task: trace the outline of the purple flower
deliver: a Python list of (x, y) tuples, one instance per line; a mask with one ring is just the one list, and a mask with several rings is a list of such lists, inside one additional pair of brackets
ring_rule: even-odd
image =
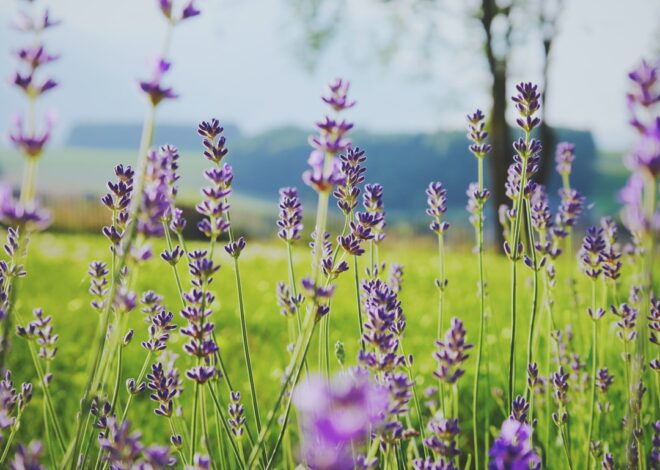
[[(339, 153), (347, 150), (351, 142), (344, 136), (353, 128), (352, 124), (344, 120), (340, 121), (326, 116), (325, 120), (316, 124), (320, 134), (309, 138), (310, 145), (314, 148), (309, 157), (308, 162), (310, 169), (303, 174), (303, 181), (320, 193), (331, 192), (336, 185), (344, 184), (345, 178), (342, 172), (342, 163), (335, 157)], [(322, 99), (336, 112), (340, 112), (352, 107), (355, 103), (350, 101), (347, 96), (349, 84), (341, 80), (330, 85), (330, 96)]]
[(45, 9), (42, 15), (35, 19), (30, 15), (25, 12), (20, 12), (19, 17), (14, 20), (13, 27), (23, 32), (30, 33), (40, 33), (49, 28), (59, 25), (62, 22), (58, 20), (53, 20), (50, 16), (49, 10)]
[(637, 336), (636, 326), (639, 313), (639, 310), (636, 309), (625, 303), (623, 303), (617, 308), (614, 306), (609, 307), (613, 314), (620, 318), (616, 325), (619, 331), (617, 333), (620, 339), (625, 342), (632, 342)]
[(651, 297), (650, 302), (650, 313), (648, 317), (648, 324), (650, 332), (650, 337), (649, 339), (651, 343), (660, 346), (660, 298)]
[(531, 443), (532, 429), (530, 425), (513, 419), (509, 419), (503, 422), (499, 436), (494, 442), (489, 452), (490, 461), (489, 465), (489, 469), (496, 470), (526, 470), (533, 466), (537, 468), (540, 466), (540, 460), (534, 451)]
[(17, 335), (23, 337), (29, 341), (35, 341), (39, 348), (38, 356), (47, 361), (53, 360), (58, 350), (56, 344), (59, 339), (59, 335), (53, 332), (52, 320), (52, 316), (45, 316), (41, 308), (36, 308), (33, 312), (35, 319), (26, 326), (16, 326)]
[(428, 208), (426, 210), (426, 214), (433, 218), (433, 220), (429, 227), (434, 232), (439, 235), (441, 235), (448, 230), (449, 226), (447, 222), (442, 221), (442, 218), (447, 209), (447, 191), (440, 182), (431, 182), (426, 190)]
[(433, 354), (438, 363), (438, 368), (433, 374), (442, 381), (449, 384), (454, 384), (465, 372), (461, 367), (469, 356), (467, 352), (474, 346), (466, 341), (467, 334), (463, 324), (458, 318), (452, 318), (452, 325), (446, 334), (444, 340), (436, 340), (436, 344), (439, 349)]
[(225, 163), (220, 167), (211, 168), (205, 171), (204, 175), (211, 184), (203, 188), (202, 191), (204, 198), (196, 207), (197, 212), (206, 217), (198, 223), (198, 229), (206, 236), (212, 239), (216, 239), (229, 230), (230, 224), (227, 215), (229, 208), (228, 199), (231, 193), (231, 187), (233, 179), (233, 171), (231, 166)]
[[(190, 291), (183, 294), (186, 305), (181, 311), (181, 315), (187, 322), (186, 326), (180, 329), (180, 333), (189, 339), (184, 346), (185, 352), (208, 363), (219, 348), (213, 338), (214, 324), (209, 318), (213, 311), (209, 307), (216, 298), (207, 290), (213, 279), (213, 275), (221, 266), (214, 264), (206, 251), (194, 251), (189, 254), (189, 271), (191, 275), (193, 287)], [(214, 368), (209, 366), (199, 366), (187, 371), (186, 376), (199, 383), (206, 383), (215, 373)]]
[(278, 282), (276, 287), (277, 303), (281, 310), (279, 311), (285, 316), (292, 316), (297, 314), (299, 305), (301, 305), (304, 299), (301, 294), (294, 296), (292, 295), (288, 286), (282, 282)]
[(627, 158), (627, 164), (632, 170), (650, 174), (651, 177), (656, 178), (660, 175), (660, 117), (656, 117), (654, 121), (645, 127), (636, 144), (632, 151)]
[(107, 276), (109, 272), (107, 268), (107, 264), (99, 261), (95, 261), (90, 264), (88, 272), (90, 279), (90, 286), (88, 291), (93, 298), (91, 305), (96, 311), (101, 312), (105, 306), (105, 297), (109, 291), (108, 287), (109, 283)]
[(178, 191), (176, 184), (179, 178), (177, 172), (179, 155), (176, 148), (169, 146), (162, 146), (158, 152), (150, 151), (147, 157), (143, 186), (143, 194), (141, 200), (141, 207), (138, 219), (138, 232), (148, 237), (157, 237), (163, 235), (165, 226), (169, 222), (174, 206), (174, 200)]
[[(364, 324), (362, 338), (366, 344), (372, 346), (374, 350), (359, 350), (359, 360), (363, 365), (378, 372), (392, 371), (397, 367), (405, 364), (405, 358), (398, 353), (399, 345), (399, 336), (405, 322), (401, 304), (396, 294), (389, 285), (379, 279), (363, 281), (362, 286), (364, 311), (366, 315), (366, 320)], [(400, 327), (399, 322), (404, 322)]]
[(52, 220), (51, 213), (47, 210), (43, 208), (35, 201), (24, 204), (19, 201), (14, 199), (10, 188), (4, 184), (0, 184), (0, 222), (9, 227), (22, 228), (31, 232), (44, 230), (49, 226)]
[(12, 375), (11, 371), (7, 370), (0, 381), (0, 429), (6, 429), (15, 425), (22, 415), (25, 408), (32, 398), (32, 385), (28, 383), (23, 383), (18, 393), (12, 380)]
[(349, 147), (346, 153), (339, 156), (341, 164), (342, 181), (336, 188), (333, 194), (337, 200), (337, 204), (341, 211), (347, 216), (351, 215), (357, 206), (360, 192), (359, 186), (364, 180), (364, 176), (366, 169), (363, 165), (366, 160), (365, 151), (358, 148)]
[(603, 238), (603, 228), (589, 227), (583, 240), (582, 247), (579, 253), (579, 257), (583, 271), (587, 276), (595, 280), (599, 277), (602, 272), (603, 253), (605, 249), (605, 242)]
[(231, 241), (224, 246), (225, 251), (233, 258), (239, 258), (242, 252), (246, 246), (246, 242), (245, 238), (241, 236), (236, 241)]
[(174, 99), (178, 96), (171, 87), (167, 87), (162, 84), (163, 78), (170, 69), (172, 64), (163, 58), (156, 58), (152, 67), (152, 75), (150, 80), (140, 81), (139, 84), (141, 89), (147, 96), (151, 104), (155, 107), (162, 101), (168, 99)]
[(37, 97), (57, 87), (58, 83), (52, 79), (45, 79), (38, 83), (34, 80), (34, 76), (32, 73), (22, 76), (20, 72), (15, 72), (13, 78), (9, 81), (14, 85), (20, 89), (29, 97)]
[(28, 158), (36, 158), (40, 157), (46, 144), (50, 138), (50, 134), (52, 127), (51, 119), (47, 119), (43, 133), (35, 132), (29, 133), (24, 127), (23, 120), (21, 117), (17, 117), (14, 122), (14, 127), (9, 136), (10, 140), (19, 151)]
[(291, 243), (300, 239), (303, 228), (303, 208), (299, 197), (297, 188), (293, 187), (286, 187), (279, 190), (280, 199), (279, 200), (279, 217), (277, 223), (279, 229), (278, 233), (278, 237), (287, 243)]
[(27, 447), (22, 444), (18, 444), (16, 448), (16, 452), (10, 466), (11, 470), (46, 470), (46, 467), (40, 464), (44, 452), (43, 445), (38, 441), (33, 441)]
[(357, 103), (348, 98), (348, 93), (350, 86), (350, 82), (338, 78), (331, 84), (329, 86), (330, 95), (321, 99), (332, 108), (336, 112), (340, 112), (352, 107)]
[(59, 55), (47, 53), (44, 45), (40, 44), (40, 45), (25, 47), (20, 49), (15, 52), (15, 56), (29, 67), (33, 71), (34, 71), (41, 66), (59, 59)]
[(530, 406), (526, 399), (523, 396), (519, 395), (514, 398), (512, 405), (511, 417), (508, 419), (517, 421), (521, 423), (527, 423), (527, 415), (529, 411)]
[(158, 4), (162, 14), (168, 21), (175, 25), (184, 20), (200, 15), (202, 13), (195, 6), (195, 0), (189, 0), (177, 15), (173, 15), (173, 0), (158, 0)]
[(479, 184), (474, 182), (469, 184), (468, 189), (466, 193), (468, 197), (468, 203), (466, 207), (470, 215), (469, 220), (472, 225), (479, 228), (483, 222), (483, 207), (489, 198), (491, 193), (487, 189), (479, 190)]
[(150, 399), (158, 403), (158, 407), (154, 411), (155, 414), (166, 417), (171, 417), (174, 410), (174, 399), (182, 393), (182, 384), (179, 378), (178, 371), (174, 368), (165, 371), (163, 367), (162, 363), (158, 362), (152, 365), (152, 372), (147, 375), (147, 386), (151, 391)]
[(428, 425), (428, 429), (431, 434), (431, 436), (424, 440), (424, 445), (430, 449), (438, 456), (448, 459), (452, 459), (461, 453), (457, 446), (457, 439), (460, 431), (458, 419), (435, 418), (429, 421)]
[(561, 200), (555, 219), (555, 224), (557, 228), (561, 230), (561, 234), (565, 237), (571, 229), (576, 223), (581, 214), (584, 205), (585, 199), (577, 190), (573, 189), (566, 190), (564, 189), (560, 189), (559, 193)]
[(246, 420), (243, 406), (240, 401), (241, 399), (241, 394), (237, 391), (230, 391), (230, 398), (231, 402), (228, 406), (228, 423), (232, 432), (236, 438), (240, 439), (244, 435)]
[(485, 130), (485, 117), (481, 110), (477, 109), (474, 114), (467, 116), (469, 124), (467, 138), (474, 143), (468, 147), (475, 157), (479, 158), (483, 158), (491, 151), (491, 146), (485, 142), (489, 134)]
[(556, 154), (555, 158), (556, 164), (556, 171), (562, 176), (567, 176), (571, 174), (572, 170), (572, 166), (575, 159), (575, 145), (571, 143), (566, 142), (562, 142), (557, 145), (556, 150)]
[(516, 85), (517, 94), (511, 98), (514, 103), (519, 116), (516, 120), (517, 125), (524, 131), (529, 134), (536, 127), (540, 124), (540, 119), (534, 116), (541, 106), (540, 101), (541, 96), (538, 90), (538, 86), (528, 82), (522, 82)]
[(379, 243), (385, 238), (385, 234), (384, 230), (386, 225), (385, 218), (385, 214), (383, 200), (383, 187), (379, 184), (369, 184), (364, 187), (363, 201), (363, 205), (367, 213), (372, 216), (374, 221), (379, 220), (371, 228), (375, 243)]
[(643, 134), (646, 126), (640, 115), (652, 108), (660, 101), (660, 90), (658, 86), (658, 69), (656, 65), (643, 60), (636, 69), (630, 72), (628, 76), (632, 83), (632, 87), (630, 91), (626, 96), (631, 116), (630, 124)]
[(459, 470), (450, 460), (440, 459), (436, 461), (429, 457), (424, 459), (420, 458), (413, 461), (413, 468), (416, 470)]
[(294, 391), (294, 399), (301, 421), (302, 445), (301, 453), (304, 461), (312, 468), (325, 469), (349, 469), (354, 467), (351, 455), (351, 446), (359, 446), (371, 432), (376, 430), (382, 422), (389, 404), (387, 389), (372, 382), (367, 373), (359, 371), (353, 374), (340, 374), (329, 380), (319, 377), (311, 377), (299, 384)]
[(403, 281), (404, 269), (402, 265), (398, 264), (392, 264), (390, 270), (390, 275), (388, 283), (393, 292), (398, 295), (401, 291), (403, 286)]

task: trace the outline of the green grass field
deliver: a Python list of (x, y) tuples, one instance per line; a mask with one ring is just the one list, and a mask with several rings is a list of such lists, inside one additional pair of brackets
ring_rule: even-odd
[[(110, 254), (102, 237), (41, 234), (31, 241), (27, 276), (20, 284), (17, 311), (23, 320), (30, 318), (32, 308), (41, 307), (54, 317), (54, 329), (60, 334), (59, 351), (53, 366), (54, 379), (51, 387), (58, 414), (62, 417), (67, 433), (71, 432), (85, 376), (85, 369), (97, 322), (97, 314), (89, 307), (88, 282), (85, 266), (92, 260), (108, 260)], [(266, 410), (271, 405), (279, 388), (281, 373), (287, 362), (287, 323), (275, 303), (275, 283), (287, 276), (284, 245), (274, 242), (249, 244), (240, 260), (243, 274), (250, 342), (261, 409)], [(436, 254), (431, 238), (411, 241), (388, 241), (381, 248), (381, 260), (403, 264), (405, 271), (402, 304), (408, 323), (404, 339), (405, 352), (415, 356), (414, 369), (419, 392), (436, 382), (432, 374), (436, 364), (432, 356), (437, 327)], [(484, 371), (488, 370), (488, 383), (482, 381), (480, 413), (488, 414), (492, 426), (498, 427), (504, 415), (501, 391), (506, 389), (509, 338), (509, 267), (507, 259), (489, 253), (486, 260), (489, 310)], [(218, 340), (231, 378), (248, 400), (249, 390), (244, 366), (232, 268), (224, 251), (217, 249), (222, 266), (213, 285), (218, 302), (213, 306)], [(476, 256), (468, 251), (450, 249), (447, 258), (448, 285), (445, 308), (445, 329), (454, 315), (465, 322), (470, 342), (477, 343), (478, 313)], [(353, 280), (351, 272), (340, 277), (331, 312), (331, 345), (340, 340), (345, 344), (348, 365), (356, 363), (358, 331)], [(614, 432), (625, 400), (620, 358), (621, 344), (616, 338), (613, 315), (609, 314), (600, 322), (602, 362), (617, 376), (609, 397), (616, 410), (599, 424), (610, 440), (621, 439), (622, 433)], [(556, 291), (555, 321), (560, 328), (572, 323), (574, 334), (570, 352), (580, 354), (583, 362), (589, 362), (590, 322), (585, 312), (589, 288), (580, 273), (577, 279), (584, 295), (577, 310), (571, 307), (568, 287), (560, 279)], [(137, 285), (138, 293), (151, 289), (166, 296), (166, 304), (181, 324), (178, 299), (171, 268), (157, 257), (140, 269)], [(163, 422), (150, 411), (154, 408), (146, 393), (139, 396), (128, 417), (138, 423), (147, 441), (165, 443), (167, 437)], [(127, 349), (122, 382), (137, 375), (145, 356), (139, 342), (146, 336), (146, 325), (138, 309), (130, 313), (130, 326), (135, 329), (136, 337)], [(523, 363), (525, 359), (531, 286), (530, 271), (525, 269), (519, 321), (517, 390), (524, 390)], [(475, 357), (473, 353), (466, 367), (467, 373), (460, 383), (462, 446), (469, 451), (472, 384)], [(9, 364), (16, 382), (35, 381), (34, 370), (23, 339), (15, 337)], [(26, 441), (40, 435), (42, 430), (41, 395), (37, 389), (20, 431), (19, 440)], [(298, 277), (306, 273), (310, 262), (307, 249), (300, 243), (295, 259)], [(174, 333), (169, 349), (180, 354), (179, 366), (182, 370), (190, 361), (181, 352), (183, 341)], [(544, 365), (545, 339), (538, 339), (533, 342), (535, 354)], [(308, 359), (313, 370), (317, 364), (317, 342), (315, 338)], [(546, 320), (543, 311), (538, 318), (544, 336)], [(181, 398), (185, 409), (190, 394), (189, 386)], [(579, 395), (571, 406), (584, 407)], [(568, 267), (559, 264), (559, 280)], [(578, 424), (573, 437), (578, 438), (582, 425)], [(333, 359), (332, 366), (339, 370), (339, 364)], [(557, 441), (557, 455), (562, 450)], [(544, 417), (540, 416), (542, 430)]]

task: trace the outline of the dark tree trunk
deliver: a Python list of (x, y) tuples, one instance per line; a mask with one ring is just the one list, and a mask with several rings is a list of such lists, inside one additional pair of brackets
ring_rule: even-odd
[(505, 191), (505, 185), (508, 167), (512, 160), (512, 154), (509, 129), (506, 120), (507, 98), (507, 55), (496, 57), (493, 47), (493, 38), (491, 28), (494, 19), (499, 15), (508, 16), (508, 10), (501, 10), (497, 5), (496, 0), (482, 0), (482, 15), (480, 19), (485, 35), (485, 51), (492, 79), (491, 88), (492, 106), (490, 114), (490, 142), (492, 146), (491, 155), (486, 158), (489, 162), (490, 176), (489, 189), (492, 195), (491, 205), (494, 222), (493, 226), (495, 231), (494, 235), (495, 245), (498, 250), (503, 251), (503, 230), (499, 221), (498, 212), (500, 205), (508, 203)]
[(493, 102), (490, 119), (490, 142), (492, 146), (491, 154), (488, 158), (490, 169), (490, 177), (489, 189), (492, 195), (491, 204), (493, 217), (496, 222), (493, 226), (495, 230), (494, 237), (497, 248), (501, 250), (504, 242), (502, 228), (499, 222), (498, 211), (500, 205), (509, 203), (505, 190), (505, 184), (507, 176), (507, 170), (512, 160), (512, 154), (509, 129), (506, 120), (506, 107), (507, 103), (506, 86), (506, 72), (499, 70), (494, 74), (491, 90)]

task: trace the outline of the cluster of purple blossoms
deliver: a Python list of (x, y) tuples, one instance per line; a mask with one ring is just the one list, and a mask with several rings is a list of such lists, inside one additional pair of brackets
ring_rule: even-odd
[(312, 468), (325, 469), (351, 469), (355, 466), (351, 453), (352, 446), (357, 450), (371, 432), (376, 432), (381, 424), (389, 406), (388, 392), (386, 388), (372, 382), (368, 373), (355, 369), (354, 373), (337, 375), (331, 380), (319, 377), (309, 377), (295, 388), (293, 397), (301, 420), (302, 460)]
[(397, 295), (388, 284), (378, 279), (364, 281), (362, 285), (363, 297), (363, 308), (366, 315), (366, 320), (364, 324), (362, 338), (366, 344), (371, 346), (374, 350), (367, 350), (361, 349), (359, 353), (359, 361), (364, 365), (375, 372), (389, 372), (405, 364), (405, 357), (398, 354), (399, 344), (399, 336), (405, 324), (405, 320), (399, 299)]
[(205, 158), (214, 163), (215, 167), (206, 170), (203, 175), (212, 184), (202, 189), (204, 200), (196, 206), (196, 211), (205, 217), (198, 225), (198, 229), (206, 236), (212, 239), (216, 239), (229, 230), (230, 226), (228, 218), (229, 203), (228, 198), (231, 193), (231, 186), (233, 179), (233, 169), (228, 163), (220, 164), (228, 152), (225, 139), (222, 134), (224, 130), (216, 118), (209, 122), (203, 121), (198, 127), (198, 134), (203, 138), (204, 154)]
[(152, 106), (155, 107), (164, 100), (169, 99), (174, 99), (178, 97), (173, 88), (163, 85), (163, 79), (166, 74), (171, 68), (171, 63), (163, 58), (158, 57), (153, 59), (152, 70), (150, 79), (141, 81), (139, 83), (140, 89), (144, 92)]
[(596, 379), (596, 386), (600, 394), (598, 402), (596, 404), (597, 409), (600, 413), (605, 414), (610, 411), (610, 404), (607, 400), (607, 395), (610, 387), (614, 382), (614, 375), (610, 374), (607, 368), (601, 368), (597, 370)]
[[(519, 395), (513, 399), (511, 410), (511, 413), (509, 419), (517, 421), (521, 423), (526, 423), (528, 422), (527, 418), (530, 406), (526, 399), (523, 396)], [(528, 383), (530, 381), (528, 376)]]
[[(346, 134), (352, 129), (353, 125), (345, 120), (334, 119), (326, 116), (323, 121), (316, 123), (320, 133), (316, 136), (311, 136), (309, 140), (310, 144), (314, 149), (309, 156), (308, 163), (311, 168), (302, 175), (305, 183), (320, 193), (327, 193), (332, 191), (335, 185), (344, 183), (341, 168), (341, 164), (336, 155), (347, 150), (351, 143)], [(355, 102), (348, 98), (349, 82), (338, 79), (329, 86), (330, 95), (321, 99), (338, 115), (342, 112), (354, 106)]]
[(486, 139), (488, 138), (488, 134), (485, 130), (485, 116), (481, 110), (477, 109), (472, 115), (468, 115), (467, 118), (469, 124), (467, 137), (472, 143), (469, 148), (475, 157), (480, 158), (484, 158), (491, 150), (491, 145), (486, 143)]
[[(649, 335), (649, 340), (654, 346), (660, 347), (660, 298), (651, 298), (650, 303), (650, 313), (648, 317)], [(650, 361), (650, 368), (656, 373), (660, 373), (660, 356), (657, 356)]]
[(568, 394), (569, 386), (568, 382), (569, 374), (565, 372), (563, 366), (560, 366), (557, 372), (551, 374), (551, 381), (554, 389), (553, 396), (558, 406), (558, 412), (553, 412), (552, 416), (553, 422), (558, 426), (562, 426), (568, 422), (568, 413), (566, 410), (566, 406), (568, 402)]
[(53, 329), (51, 316), (45, 316), (41, 308), (37, 308), (33, 312), (35, 319), (26, 326), (17, 326), (16, 331), (17, 335), (24, 338), (29, 341), (34, 341), (39, 348), (38, 356), (46, 361), (50, 361), (54, 359), (57, 353), (58, 349), (56, 344), (59, 339), (59, 335), (54, 333)]
[(181, 315), (187, 322), (186, 326), (180, 329), (180, 333), (189, 338), (184, 347), (185, 352), (199, 359), (203, 364), (194, 367), (186, 372), (186, 376), (200, 384), (205, 383), (215, 375), (216, 371), (211, 364), (211, 359), (218, 349), (213, 337), (214, 324), (208, 320), (212, 312), (210, 306), (216, 298), (208, 290), (208, 286), (213, 282), (213, 274), (221, 267), (213, 262), (206, 251), (197, 250), (189, 253), (189, 270), (192, 280), (193, 287), (190, 291), (183, 294), (187, 305), (181, 310)]
[(278, 237), (287, 243), (292, 243), (300, 239), (303, 228), (303, 208), (298, 193), (298, 189), (294, 187), (286, 187), (279, 190), (279, 215), (277, 223), (278, 229)]
[(182, 393), (182, 384), (177, 369), (172, 367), (166, 370), (161, 362), (157, 362), (152, 365), (151, 373), (147, 374), (147, 386), (151, 392), (150, 397), (154, 402), (158, 403), (158, 407), (153, 411), (156, 415), (167, 417), (171, 417), (174, 411), (174, 399)]
[(90, 304), (97, 312), (101, 313), (105, 307), (107, 301), (106, 297), (109, 291), (109, 282), (107, 277), (109, 273), (106, 262), (94, 261), (89, 266), (88, 273), (90, 277), (90, 286), (88, 290), (93, 299)]
[(490, 196), (490, 192), (486, 189), (480, 190), (478, 183), (473, 182), (469, 184), (466, 194), (468, 197), (468, 202), (466, 207), (470, 215), (469, 220), (472, 225), (477, 228), (483, 224), (483, 208)]
[(617, 242), (617, 228), (616, 224), (610, 216), (601, 218), (601, 227), (603, 230), (603, 236), (605, 243), (605, 249), (601, 252), (602, 260), (602, 266), (603, 274), (605, 278), (615, 282), (617, 281), (621, 274), (622, 263), (620, 260), (622, 255), (620, 246)]
[(615, 316), (620, 317), (616, 324), (618, 330), (617, 334), (623, 342), (628, 343), (634, 341), (637, 336), (637, 319), (639, 314), (639, 310), (634, 308), (627, 303), (623, 303), (619, 307), (611, 306), (610, 309)]
[(428, 425), (428, 429), (430, 436), (424, 440), (424, 445), (432, 451), (435, 455), (441, 459), (451, 460), (462, 453), (458, 447), (457, 441), (460, 431), (458, 419), (452, 418), (437, 418), (429, 421)]
[(23, 383), (18, 393), (12, 380), (12, 371), (6, 370), (0, 382), (0, 430), (2, 430), (16, 426), (20, 423), (20, 419), (26, 407), (32, 398), (32, 384), (28, 383)]
[(638, 132), (638, 139), (626, 161), (632, 173), (625, 186), (619, 194), (620, 201), (624, 204), (621, 219), (630, 232), (637, 234), (651, 232), (657, 232), (660, 228), (660, 208), (647, 205), (643, 202), (657, 196), (653, 193), (645, 197), (645, 193), (655, 191), (657, 178), (660, 174), (660, 118), (657, 111), (660, 101), (660, 83), (658, 79), (658, 64), (642, 61), (638, 68), (629, 74), (632, 85), (631, 91), (627, 95), (627, 101), (631, 119), (631, 124)]
[(99, 435), (99, 446), (106, 454), (105, 458), (111, 469), (116, 470), (127, 468), (143, 468), (160, 469), (176, 465), (176, 459), (170, 455), (168, 447), (155, 446), (145, 447), (141, 442), (141, 436), (139, 432), (131, 433), (129, 422), (118, 423), (115, 418), (109, 417), (107, 431)]
[(246, 419), (243, 405), (241, 403), (241, 394), (237, 391), (230, 391), (230, 403), (228, 406), (228, 423), (232, 433), (237, 439), (241, 439), (243, 436), (245, 431)]
[(299, 293), (294, 296), (288, 286), (283, 282), (278, 282), (276, 286), (276, 294), (278, 306), (280, 307), (282, 315), (287, 316), (292, 316), (297, 314), (299, 306), (301, 305), (304, 300), (303, 296)]
[(117, 178), (116, 182), (108, 181), (107, 186), (110, 192), (103, 196), (101, 200), (104, 205), (112, 212), (112, 224), (108, 226), (103, 227), (102, 232), (111, 243), (111, 251), (118, 254), (121, 247), (121, 242), (129, 222), (130, 215), (129, 210), (134, 187), (134, 178), (135, 174), (133, 170), (130, 166), (124, 166), (120, 164), (116, 166), (114, 170)]
[(326, 286), (317, 286), (311, 277), (304, 277), (301, 282), (303, 290), (306, 293), (304, 297), (310, 300), (316, 309), (315, 314), (315, 319), (317, 322), (330, 312), (330, 308), (329, 304), (330, 300), (334, 294), (335, 289), (335, 285), (333, 284)]
[[(49, 53), (41, 41), (42, 33), (46, 30), (59, 24), (59, 21), (54, 21), (50, 18), (49, 11), (45, 10), (41, 16), (35, 19), (24, 12), (16, 25), (17, 29), (35, 36), (35, 44), (18, 49), (15, 53), (18, 62), (25, 67), (25, 73), (18, 69), (11, 79), (11, 83), (24, 92), (27, 98), (33, 102), (43, 94), (57, 87), (58, 83), (51, 78), (38, 79), (37, 72), (45, 65), (58, 59), (59, 55)], [(40, 133), (35, 129), (26, 129), (23, 125), (23, 118), (17, 118), (15, 127), (10, 134), (10, 140), (21, 152), (25, 157), (35, 159), (41, 157), (45, 144), (49, 141), (52, 122), (47, 118), (45, 129)]]
[(435, 340), (438, 350), (434, 352), (434, 356), (438, 363), (438, 368), (434, 371), (434, 375), (441, 381), (448, 384), (455, 384), (464, 374), (463, 363), (470, 357), (467, 353), (474, 345), (467, 343), (467, 334), (462, 321), (456, 318), (452, 318), (451, 327), (447, 332), (443, 340)]
[(584, 273), (589, 277), (594, 280), (598, 279), (602, 272), (603, 254), (605, 247), (605, 242), (603, 238), (603, 228), (589, 227), (583, 241), (581, 249), (579, 253), (579, 257)]
[(450, 224), (442, 220), (443, 216), (447, 209), (447, 191), (440, 182), (431, 182), (426, 190), (428, 208), (426, 210), (426, 214), (433, 218), (433, 220), (429, 227), (435, 234), (442, 235), (447, 231)]
[(555, 155), (556, 169), (557, 173), (566, 179), (572, 172), (573, 163), (575, 159), (575, 145), (567, 142), (560, 142), (557, 146)]
[(372, 220), (370, 229), (374, 242), (379, 243), (383, 241), (385, 237), (385, 233), (384, 230), (386, 225), (383, 198), (383, 187), (379, 184), (369, 184), (364, 187), (363, 202), (363, 206), (367, 214), (370, 214)]
[(201, 11), (196, 8), (195, 3), (196, 0), (188, 0), (178, 13), (174, 12), (173, 0), (158, 0), (159, 7), (164, 17), (173, 25), (190, 18), (200, 15)]
[(177, 326), (173, 324), (174, 316), (172, 312), (168, 312), (162, 304), (163, 297), (158, 295), (152, 291), (146, 291), (141, 298), (141, 303), (143, 304), (142, 311), (145, 315), (145, 320), (148, 325), (148, 339), (140, 344), (146, 351), (157, 352), (165, 350), (172, 331), (176, 330)]
[(585, 199), (576, 189), (565, 189), (563, 188), (559, 190), (560, 198), (560, 203), (555, 218), (555, 229), (554, 231), (560, 239), (565, 237), (575, 225), (581, 214), (585, 203)]
[(365, 151), (357, 147), (349, 146), (345, 154), (340, 155), (342, 181), (336, 188), (333, 194), (337, 200), (337, 205), (347, 218), (351, 216), (358, 204), (360, 192), (360, 185), (364, 182), (366, 170), (364, 163), (366, 159)]
[(171, 220), (174, 207), (174, 201), (178, 191), (176, 184), (180, 176), (177, 174), (179, 154), (177, 148), (167, 145), (162, 147), (157, 151), (150, 151), (147, 157), (145, 172), (143, 176), (143, 191), (138, 221), (138, 231), (147, 237), (154, 237), (163, 236), (164, 228)]
[(494, 441), (489, 453), (490, 460), (488, 469), (497, 470), (540, 468), (541, 462), (539, 457), (535, 452), (532, 445), (532, 428), (529, 424), (510, 418), (503, 422), (498, 438)]
[(11, 470), (46, 470), (45, 466), (41, 464), (44, 453), (44, 447), (40, 441), (33, 441), (27, 446), (18, 443), (14, 457), (10, 465)]
[(52, 216), (50, 212), (42, 207), (34, 201), (24, 204), (14, 198), (11, 188), (4, 184), (0, 184), (0, 220), (5, 226), (12, 227), (22, 228), (28, 231), (40, 231), (46, 229), (50, 224), (52, 220)]

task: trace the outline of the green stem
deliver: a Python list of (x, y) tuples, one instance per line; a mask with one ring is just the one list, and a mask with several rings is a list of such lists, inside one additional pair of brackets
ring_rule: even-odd
[[(153, 352), (149, 351), (142, 366), (140, 371), (136, 380), (136, 386), (140, 385), (145, 375), (153, 354)], [(134, 395), (133, 393), (129, 393), (126, 404), (123, 410), (121, 418), (121, 424), (126, 420), (129, 408), (131, 404)]]
[[(479, 469), (478, 423), (477, 409), (479, 398), (479, 386), (483, 345), (483, 340), (485, 332), (485, 290), (484, 267), (484, 248), (483, 225), (484, 220), (483, 209), (483, 205), (479, 204), (476, 223), (478, 258), (479, 280), (480, 314), (479, 332), (476, 364), (473, 387), (472, 416), (475, 469)], [(478, 158), (478, 187), (480, 192), (483, 192), (483, 158)]]
[(361, 350), (364, 351), (366, 346), (363, 336), (363, 320), (361, 304), (360, 293), (359, 266), (358, 261), (358, 257), (354, 255), (354, 278), (356, 298), (357, 318), (358, 318), (359, 334)]
[(220, 416), (220, 420), (228, 437), (231, 446), (233, 451), (236, 458), (239, 462), (243, 462), (239, 448), (229, 427), (224, 410), (220, 403), (218, 398), (212, 387), (209, 387), (210, 394), (218, 415)]
[[(538, 295), (538, 271), (537, 256), (530, 208), (529, 201), (526, 202), (525, 207), (527, 222), (529, 229), (529, 240), (532, 263), (533, 263), (533, 287), (532, 306), (530, 318), (530, 323), (527, 344), (527, 366), (532, 365), (533, 353), (533, 348), (532, 346), (537, 313)], [(528, 390), (529, 394), (527, 399), (531, 401), (532, 391)]]
[[(592, 438), (595, 406), (596, 388), (597, 361), (597, 344), (598, 338), (597, 331), (597, 320), (592, 317), (592, 364), (590, 402), (590, 415), (588, 427), (588, 435), (586, 445), (586, 460), (587, 464), (586, 468), (590, 470), (591, 457), (590, 446)], [(596, 283), (595, 278), (592, 282), (592, 308), (595, 315), (596, 313)]]
[(190, 447), (189, 460), (193, 461), (196, 451), (197, 436), (197, 432), (198, 424), (197, 426), (199, 406), (200, 390), (200, 386), (199, 382), (195, 382), (193, 403), (192, 416), (191, 436), (190, 443)]

